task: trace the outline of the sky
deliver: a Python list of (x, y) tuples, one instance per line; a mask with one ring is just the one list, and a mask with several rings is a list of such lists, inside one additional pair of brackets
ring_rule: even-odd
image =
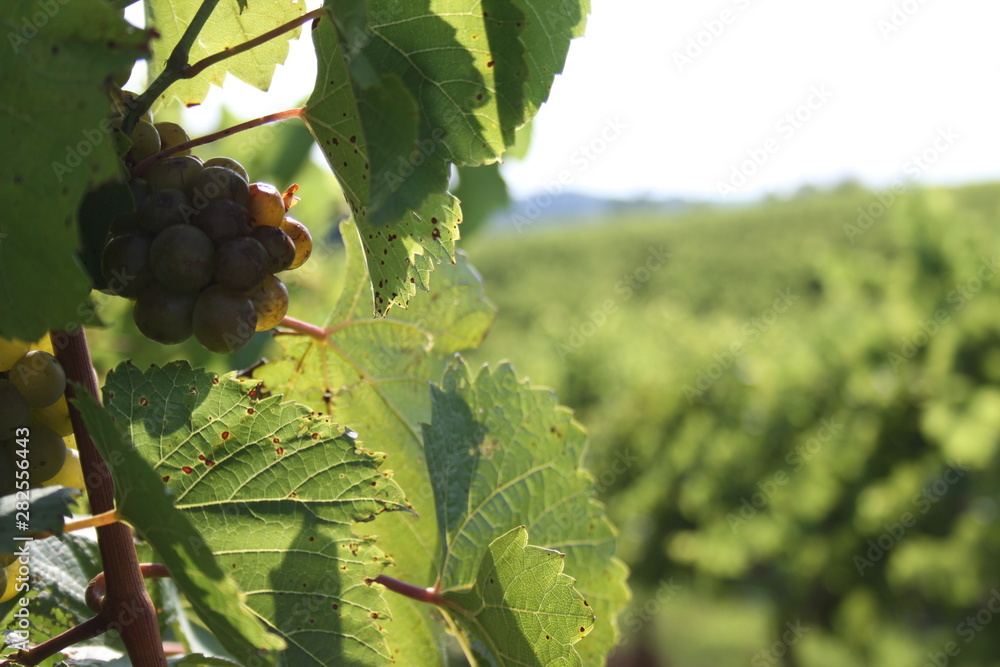
[[(533, 125), (532, 147), (524, 160), (507, 160), (502, 168), (514, 197), (523, 198), (555, 188), (608, 198), (696, 198), (724, 202), (790, 192), (805, 184), (830, 185), (851, 177), (878, 189), (896, 184), (952, 184), (1000, 179), (1000, 157), (992, 154), (1000, 145), (1000, 39), (1000, 3), (978, 0), (854, 0), (826, 3), (785, 0), (718, 0), (698, 3), (673, 0), (594, 0), (586, 36), (573, 42), (565, 68)], [(249, 117), (287, 108), (310, 92), (315, 69), (307, 36), (294, 45), (287, 66), (279, 69), (272, 90), (265, 95), (231, 79), (185, 119), (191, 129), (212, 127), (223, 99)]]

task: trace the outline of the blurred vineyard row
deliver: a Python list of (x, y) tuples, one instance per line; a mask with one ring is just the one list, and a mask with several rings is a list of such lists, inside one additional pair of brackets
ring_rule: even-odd
[(621, 622), (629, 641), (612, 659), (616, 665), (964, 665), (1000, 665), (1000, 505), (1000, 311), (999, 186), (990, 185), (892, 195), (848, 187), (740, 208), (699, 208), (669, 216), (627, 215), (586, 229), (565, 227), (475, 238), (466, 246), (501, 314), (485, 346), (471, 355), (478, 363), (510, 358), (520, 373), (555, 388), (591, 433), (590, 467), (621, 534), (621, 554), (633, 568), (636, 600)]

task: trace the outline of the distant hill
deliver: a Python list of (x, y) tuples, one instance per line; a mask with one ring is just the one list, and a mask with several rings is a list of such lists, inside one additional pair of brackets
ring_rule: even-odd
[(701, 202), (679, 198), (660, 200), (622, 200), (598, 198), (576, 193), (568, 192), (554, 196), (543, 193), (527, 200), (512, 202), (508, 208), (491, 216), (489, 226), (490, 232), (518, 231), (527, 228), (563, 224), (578, 224), (582, 222), (608, 220), (619, 214), (643, 212), (671, 213), (705, 204)]

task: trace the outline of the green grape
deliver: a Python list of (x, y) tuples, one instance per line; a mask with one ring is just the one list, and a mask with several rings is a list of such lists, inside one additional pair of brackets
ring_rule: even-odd
[(4, 583), (4, 587), (0, 596), (0, 603), (5, 602), (15, 597), (18, 592), (16, 578), (18, 573), (19, 563), (13, 563), (3, 569), (0, 578), (0, 582)]
[(149, 256), (152, 237), (139, 233), (132, 233), (112, 237), (106, 245), (102, 257), (102, 273), (108, 283), (108, 289), (111, 293), (128, 298), (134, 298), (151, 283), (153, 278), (149, 265)]
[(252, 238), (244, 236), (232, 239), (219, 246), (216, 253), (215, 282), (238, 291), (245, 292), (257, 287), (267, 274), (267, 267), (269, 260), (267, 253), (261, 244)]
[(11, 437), (17, 428), (26, 425), (30, 416), (30, 408), (25, 400), (9, 380), (0, 379), (0, 440)]
[(41, 350), (31, 350), (14, 365), (9, 372), (8, 379), (12, 386), (23, 396), (29, 407), (40, 408), (54, 404), (66, 391), (66, 375), (61, 363), (51, 354)]
[(192, 200), (195, 206), (200, 207), (211, 200), (222, 199), (230, 200), (244, 207), (249, 203), (249, 187), (246, 181), (233, 170), (217, 166), (203, 168), (196, 178), (192, 186)]
[(0, 372), (8, 371), (15, 362), (25, 355), (31, 347), (31, 344), (15, 339), (11, 340), (0, 338)]
[(307, 228), (301, 223), (290, 217), (285, 217), (280, 224), (280, 229), (293, 241), (295, 248), (295, 256), (288, 268), (295, 269), (304, 264), (310, 256), (312, 251), (312, 238)]
[[(12, 459), (6, 451), (0, 451), (0, 496), (7, 495), (16, 491), (16, 465)], [(9, 554), (0, 554), (0, 567), (6, 567), (10, 562), (4, 560)]]
[(275, 227), (280, 225), (286, 211), (283, 199), (280, 192), (271, 184), (259, 182), (249, 185), (249, 202), (248, 207), (251, 223), (254, 227), (265, 226)]
[(15, 438), (8, 439), (4, 444), (10, 456), (16, 461), (21, 460), (23, 451), (28, 462), (29, 480), (32, 487), (39, 485), (55, 476), (65, 463), (68, 450), (62, 438), (54, 431), (43, 426), (30, 426), (27, 438), (27, 446), (22, 449)]
[(179, 189), (188, 192), (196, 177), (203, 169), (202, 163), (194, 156), (174, 156), (162, 160), (152, 167), (146, 175), (146, 181), (154, 191), (169, 188)]
[(146, 337), (162, 344), (176, 344), (188, 339), (192, 334), (192, 320), (196, 294), (173, 292), (160, 285), (153, 285), (143, 292), (136, 301), (133, 311), (133, 318), (138, 329)]
[(249, 183), (248, 173), (245, 168), (238, 162), (230, 158), (222, 157), (216, 157), (205, 161), (204, 165), (205, 167), (216, 166), (223, 167), (232, 170), (242, 177), (245, 182)]
[(213, 285), (202, 292), (195, 305), (193, 324), (194, 334), (198, 341), (209, 350), (218, 353), (232, 353), (244, 347), (251, 339), (255, 331), (257, 320), (256, 312), (249, 298), (242, 293), (221, 285)]
[(55, 476), (43, 483), (44, 486), (60, 486), (82, 490), (86, 488), (85, 480), (78, 451), (71, 449), (67, 449), (66, 459), (63, 465)]
[(257, 240), (266, 250), (269, 258), (268, 273), (276, 273), (288, 269), (295, 258), (296, 251), (295, 244), (279, 227), (256, 227), (251, 233), (251, 237)]
[(73, 429), (65, 397), (63, 396), (51, 405), (39, 408), (32, 408), (29, 419), (30, 423), (43, 425), (54, 430), (62, 436), (68, 436), (73, 433)]
[(257, 315), (256, 331), (264, 331), (272, 329), (278, 325), (286, 315), (289, 304), (289, 297), (287, 289), (281, 281), (274, 275), (268, 275), (258, 287), (248, 294)]
[(249, 235), (251, 231), (248, 212), (246, 208), (227, 199), (217, 199), (207, 203), (205, 207), (196, 214), (192, 221), (193, 225), (202, 230), (211, 240), (217, 246), (231, 239)]
[(211, 240), (199, 228), (185, 224), (178, 224), (168, 228), (155, 237), (150, 247), (149, 256), (150, 270), (161, 285), (178, 292), (195, 292), (211, 282), (213, 270), (214, 247)]
[(158, 234), (171, 226), (186, 223), (185, 214), (190, 211), (187, 198), (182, 190), (171, 188), (166, 188), (153, 193), (143, 201), (138, 210), (138, 223), (143, 230), (154, 234)]
[[(171, 122), (159, 122), (154, 124), (159, 134), (161, 144), (160, 148), (164, 149), (184, 143), (190, 140), (190, 138), (186, 131), (179, 124)], [(177, 156), (186, 156), (191, 155), (191, 149), (186, 149), (174, 154)]]
[(138, 163), (156, 154), (160, 149), (160, 138), (155, 127), (152, 124), (145, 121), (139, 121), (134, 129), (130, 138), (132, 144), (126, 155), (126, 159), (133, 164)]

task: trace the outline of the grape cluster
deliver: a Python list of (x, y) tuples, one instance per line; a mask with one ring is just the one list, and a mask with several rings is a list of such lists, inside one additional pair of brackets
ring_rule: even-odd
[[(300, 267), (312, 253), (312, 241), (308, 228), (288, 215), (288, 210), (297, 200), (294, 185), (283, 193), (270, 183), (250, 183), (246, 170), (234, 159), (217, 157), (204, 161), (184, 151), (157, 162), (142, 177), (129, 181), (136, 209), (113, 220), (102, 258), (102, 272), (107, 282), (107, 291), (134, 301), (133, 318), (141, 334), (163, 344), (177, 344), (193, 336), (207, 349), (220, 353), (234, 352), (247, 344), (255, 331), (270, 330), (280, 323), (288, 309), (288, 292), (276, 273)], [(186, 142), (189, 136), (175, 123), (152, 123), (141, 120), (131, 135), (132, 145), (124, 160), (135, 165), (164, 149)]]
[[(50, 342), (48, 336), (35, 343), (0, 339), (0, 450), (0, 496), (24, 490), (26, 480), (29, 488), (55, 485), (84, 490), (85, 484), (65, 397), (66, 379), (65, 371), (53, 355)], [(0, 554), (0, 603), (15, 595), (14, 580), (19, 566), (13, 554)], [(25, 448), (20, 446), (19, 441), (27, 440)], [(27, 427), (27, 436), (20, 429)]]

